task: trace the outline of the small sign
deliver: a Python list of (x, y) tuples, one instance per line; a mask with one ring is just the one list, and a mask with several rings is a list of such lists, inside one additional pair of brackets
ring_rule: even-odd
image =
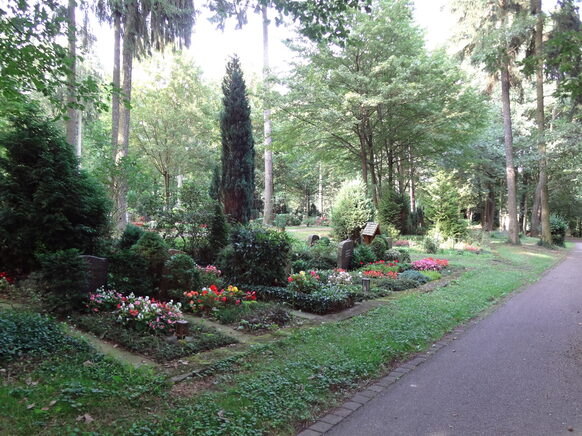
[(361, 234), (364, 236), (375, 236), (378, 234), (380, 234), (379, 225), (378, 223), (371, 222), (367, 222), (365, 227)]

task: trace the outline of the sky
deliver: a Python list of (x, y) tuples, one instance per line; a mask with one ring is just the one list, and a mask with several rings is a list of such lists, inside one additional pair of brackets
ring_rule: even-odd
[[(195, 61), (202, 69), (204, 78), (211, 81), (220, 81), (224, 74), (227, 59), (234, 53), (238, 54), (245, 74), (261, 76), (263, 58), (262, 47), (262, 27), (260, 15), (250, 12), (248, 18), (248, 24), (241, 29), (236, 30), (234, 20), (228, 23), (224, 32), (216, 29), (214, 24), (209, 23), (205, 15), (198, 16), (194, 29), (190, 51)], [(414, 0), (414, 18), (418, 25), (426, 31), (425, 37), (428, 49), (434, 49), (445, 44), (451, 33), (456, 20), (446, 9), (447, 0)], [(271, 69), (276, 74), (286, 70), (288, 60), (292, 57), (292, 53), (282, 41), (293, 37), (294, 33), (291, 26), (275, 26), (273, 22), (269, 28)], [(107, 75), (112, 69), (113, 32), (109, 27), (96, 26), (97, 41), (96, 52)], [(556, 0), (545, 0), (544, 7), (553, 7)], [(275, 15), (271, 11), (270, 18)]]
[[(250, 12), (248, 18), (248, 24), (241, 29), (236, 29), (234, 20), (228, 23), (224, 32), (216, 29), (215, 25), (210, 23), (205, 15), (198, 16), (195, 26), (190, 51), (196, 62), (202, 68), (204, 79), (220, 81), (224, 74), (225, 66), (228, 58), (235, 53), (240, 57), (245, 74), (260, 75), (262, 70), (263, 55), (262, 44), (262, 27), (260, 15)], [(429, 48), (434, 48), (444, 43), (448, 37), (453, 23), (453, 17), (441, 8), (447, 0), (415, 0), (415, 19), (420, 26), (426, 28), (427, 34), (427, 43)], [(275, 26), (273, 22), (269, 28), (270, 49), (269, 53), (271, 68), (275, 74), (286, 70), (287, 62), (292, 56), (292, 52), (287, 48), (283, 41), (292, 38), (294, 34), (291, 26)], [(107, 74), (112, 70), (112, 63), (113, 31), (108, 27), (95, 24), (95, 34), (98, 35), (96, 46), (96, 53), (102, 66)], [(274, 17), (274, 13), (270, 12), (270, 18)]]

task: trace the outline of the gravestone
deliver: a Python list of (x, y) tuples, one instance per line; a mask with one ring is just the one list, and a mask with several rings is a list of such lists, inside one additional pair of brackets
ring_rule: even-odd
[(107, 283), (107, 264), (108, 262), (106, 258), (104, 258), (86, 255), (79, 256), (86, 262), (87, 266), (87, 287), (85, 290), (86, 293), (90, 293), (93, 292), (102, 286), (105, 287)]
[(317, 235), (312, 234), (314, 235), (309, 235), (307, 238), (307, 245), (311, 247), (312, 246), (321, 238)]
[(392, 249), (393, 247), (393, 241), (391, 237), (387, 237), (389, 238), (386, 238), (386, 241), (388, 245), (388, 249)]
[(347, 269), (350, 267), (352, 259), (354, 247), (354, 242), (350, 239), (341, 242), (338, 246), (338, 258), (337, 267), (341, 269)]

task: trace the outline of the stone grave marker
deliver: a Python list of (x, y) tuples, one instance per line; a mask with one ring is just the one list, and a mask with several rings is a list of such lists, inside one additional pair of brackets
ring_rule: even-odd
[(338, 246), (338, 258), (337, 267), (341, 269), (349, 269), (352, 259), (354, 247), (354, 242), (350, 239), (341, 242)]
[(309, 246), (313, 246), (320, 238), (318, 235), (312, 234), (314, 235), (309, 235), (307, 238), (307, 245)]
[(107, 266), (108, 262), (106, 258), (97, 257), (88, 255), (81, 255), (80, 257), (86, 262), (87, 266), (87, 284), (86, 293), (94, 292), (94, 291), (103, 286), (105, 287), (107, 283)]

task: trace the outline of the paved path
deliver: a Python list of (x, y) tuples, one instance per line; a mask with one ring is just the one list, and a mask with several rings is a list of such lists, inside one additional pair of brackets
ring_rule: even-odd
[(578, 242), (566, 260), (548, 273), (538, 282), (515, 296), (489, 316), (478, 323), (415, 369), (404, 376), (328, 431), (326, 435), (340, 436), (405, 435), (451, 436), (456, 435), (582, 435), (582, 243)]

